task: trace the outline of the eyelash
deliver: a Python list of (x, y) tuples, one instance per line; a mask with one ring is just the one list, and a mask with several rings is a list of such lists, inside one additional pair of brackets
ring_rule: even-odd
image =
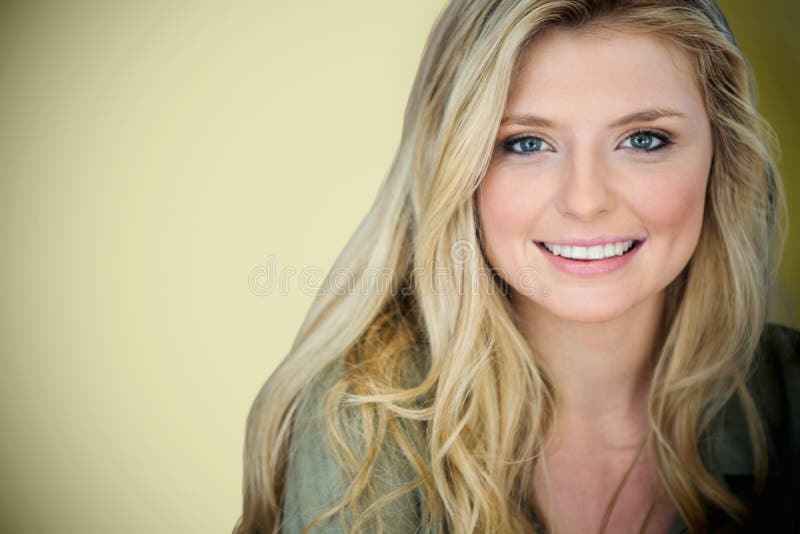
[[(667, 133), (646, 129), (641, 129), (633, 132), (626, 137), (622, 142), (638, 135), (650, 136), (659, 140), (661, 144), (655, 148), (633, 149), (639, 152), (649, 153), (661, 150), (673, 144), (671, 137)], [(512, 149), (513, 145), (525, 139), (538, 139), (545, 142), (541, 137), (526, 134), (513, 137), (503, 142), (502, 147), (505, 152), (515, 155), (528, 156), (542, 151), (541, 149), (531, 152), (521, 152)]]

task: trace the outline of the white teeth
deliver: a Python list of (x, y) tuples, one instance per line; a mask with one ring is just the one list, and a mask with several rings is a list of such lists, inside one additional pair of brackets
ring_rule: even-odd
[(598, 245), (594, 246), (587, 247), (587, 259), (600, 259), (604, 257), (604, 245)]
[(600, 259), (621, 255), (629, 250), (633, 244), (633, 240), (628, 240), (623, 242), (609, 243), (587, 247), (583, 246), (569, 245), (563, 245), (552, 243), (543, 243), (546, 248), (555, 255), (573, 259), (587, 259), (591, 260)]

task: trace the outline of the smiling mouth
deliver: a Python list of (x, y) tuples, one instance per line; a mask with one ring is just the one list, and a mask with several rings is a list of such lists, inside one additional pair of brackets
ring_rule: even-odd
[(537, 246), (549, 254), (571, 260), (582, 262), (589, 262), (626, 255), (637, 248), (644, 241), (638, 240), (631, 240), (629, 241), (590, 246), (563, 245), (541, 242), (535, 242)]

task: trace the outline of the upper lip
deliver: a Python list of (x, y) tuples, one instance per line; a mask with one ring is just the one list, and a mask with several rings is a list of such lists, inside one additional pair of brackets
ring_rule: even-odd
[(587, 238), (561, 238), (554, 240), (544, 240), (540, 242), (543, 243), (574, 246), (586, 246), (603, 245), (609, 243), (613, 243), (629, 241), (642, 241), (641, 238), (633, 236), (597, 236), (599, 237)]

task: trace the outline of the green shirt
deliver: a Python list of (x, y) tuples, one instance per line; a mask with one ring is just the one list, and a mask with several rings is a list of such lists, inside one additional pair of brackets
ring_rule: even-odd
[[(769, 323), (762, 334), (757, 361), (748, 385), (759, 410), (766, 435), (768, 454), (768, 476), (761, 497), (753, 497), (754, 468), (747, 424), (739, 400), (734, 396), (714, 423), (717, 455), (709, 468), (718, 480), (747, 504), (753, 515), (753, 531), (776, 533), (800, 532), (800, 331)], [(346, 478), (327, 447), (322, 432), (325, 427), (321, 405), (323, 396), (336, 377), (315, 380), (302, 400), (294, 417), (285, 482), (282, 533), (300, 534), (307, 523), (340, 501), (347, 486)], [(385, 532), (393, 534), (417, 533), (420, 529), (420, 513), (424, 500), (422, 489), (418, 488), (390, 501), (381, 508)], [(413, 480), (416, 474), (399, 451), (390, 444), (382, 449), (374, 467), (373, 487), (379, 497)], [(710, 531), (742, 532), (722, 510), (708, 508), (707, 513)], [(336, 515), (318, 524), (310, 532), (344, 533)], [(678, 515), (668, 534), (689, 532)], [(357, 420), (344, 421), (355, 429), (359, 428)]]

